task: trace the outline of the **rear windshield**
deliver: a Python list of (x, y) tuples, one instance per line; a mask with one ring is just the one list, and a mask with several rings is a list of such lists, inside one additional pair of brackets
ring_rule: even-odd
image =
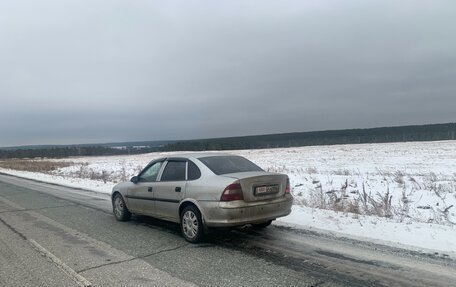
[(210, 157), (206, 157), (200, 158), (198, 159), (209, 168), (213, 172), (217, 175), (227, 174), (232, 173), (240, 172), (259, 171), (264, 171), (262, 169), (250, 161), (242, 157), (238, 156), (214, 156)]

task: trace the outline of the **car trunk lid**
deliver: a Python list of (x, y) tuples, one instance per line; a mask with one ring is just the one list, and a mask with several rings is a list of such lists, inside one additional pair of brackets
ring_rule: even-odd
[(241, 172), (237, 173), (225, 174), (221, 176), (232, 178), (238, 180), (241, 186), (243, 194), (244, 200), (247, 202), (259, 201), (273, 199), (284, 196), (286, 186), (287, 182), (287, 175), (283, 174), (272, 173), (264, 172)]

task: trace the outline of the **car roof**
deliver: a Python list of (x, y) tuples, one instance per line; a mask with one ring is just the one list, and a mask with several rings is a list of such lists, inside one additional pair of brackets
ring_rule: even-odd
[(222, 156), (235, 156), (237, 155), (226, 153), (221, 152), (217, 152), (213, 151), (215, 152), (201, 152), (183, 153), (173, 154), (167, 157), (168, 158), (196, 158), (196, 159), (205, 157)]

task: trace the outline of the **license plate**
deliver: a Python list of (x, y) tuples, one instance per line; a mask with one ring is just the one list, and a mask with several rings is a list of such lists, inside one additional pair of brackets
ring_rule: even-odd
[(255, 195), (259, 195), (268, 194), (277, 193), (279, 190), (279, 186), (277, 185), (273, 185), (269, 186), (259, 186), (255, 188)]

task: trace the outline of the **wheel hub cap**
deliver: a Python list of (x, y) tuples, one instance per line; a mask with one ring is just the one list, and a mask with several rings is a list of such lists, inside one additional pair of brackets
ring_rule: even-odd
[(182, 222), (184, 233), (190, 238), (194, 238), (196, 235), (198, 231), (198, 221), (196, 216), (194, 212), (190, 211), (186, 211), (183, 216), (183, 222)]
[(114, 211), (117, 217), (121, 217), (122, 216), (123, 208), (123, 203), (120, 197), (118, 197), (115, 199), (114, 206)]

